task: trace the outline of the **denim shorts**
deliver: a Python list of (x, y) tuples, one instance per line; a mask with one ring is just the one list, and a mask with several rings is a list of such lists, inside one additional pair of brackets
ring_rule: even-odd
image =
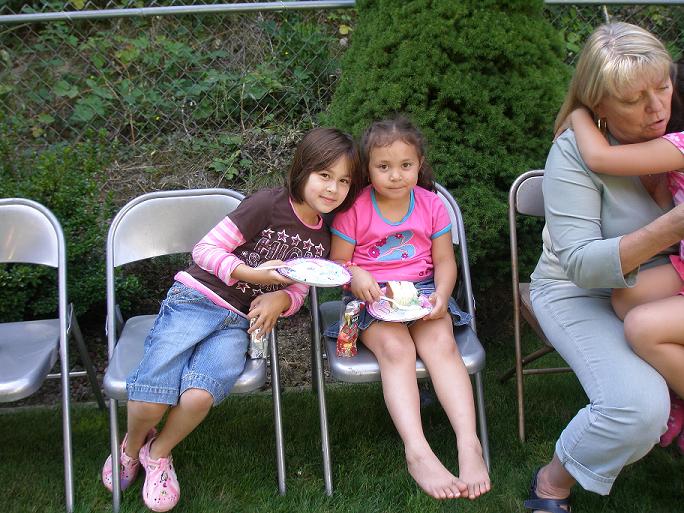
[[(464, 325), (470, 322), (472, 318), (470, 314), (461, 310), (458, 306), (454, 298), (450, 296), (448, 304), (448, 310), (451, 315), (453, 325), (456, 326)], [(434, 278), (430, 278), (414, 283), (415, 287), (421, 295), (429, 296), (435, 292)], [(366, 308), (362, 308), (359, 315), (359, 329), (363, 331), (369, 327), (372, 323), (379, 320), (368, 312)], [(326, 337), (335, 338), (338, 336), (340, 320), (327, 327), (324, 333)], [(346, 290), (343, 293), (343, 303), (345, 304), (354, 299), (358, 299), (353, 296), (350, 291)], [(409, 326), (417, 321), (410, 321), (403, 323)], [(379, 283), (381, 287), (385, 285), (384, 283)]]
[(247, 333), (249, 321), (231, 310), (218, 306), (204, 295), (176, 281), (161, 304), (160, 311), (145, 342), (143, 359), (126, 381), (129, 400), (175, 405), (183, 392), (191, 388), (203, 389), (212, 394), (215, 406), (227, 396), (244, 369), (249, 337)]

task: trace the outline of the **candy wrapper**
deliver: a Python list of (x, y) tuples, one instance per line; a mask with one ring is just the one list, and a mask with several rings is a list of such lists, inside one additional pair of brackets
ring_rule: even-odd
[[(267, 357), (268, 347), (268, 334), (262, 334), (260, 328), (251, 333), (248, 351), (248, 355), (250, 359), (259, 359)], [(252, 318), (250, 321), (250, 326), (254, 325), (256, 318)]]
[(343, 314), (338, 335), (336, 347), (336, 353), (338, 357), (354, 357), (357, 353), (357, 348), (356, 343), (358, 336), (358, 324), (360, 312), (363, 307), (363, 303), (357, 300), (353, 300), (346, 304)]

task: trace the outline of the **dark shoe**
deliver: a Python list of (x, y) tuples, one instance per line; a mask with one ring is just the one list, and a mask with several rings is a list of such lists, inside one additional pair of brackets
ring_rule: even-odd
[(550, 513), (567, 513), (571, 512), (570, 497), (563, 499), (551, 499), (539, 497), (536, 492), (537, 486), (538, 475), (541, 468), (538, 468), (535, 472), (531, 483), (529, 497), (523, 504), (526, 509), (544, 511)]

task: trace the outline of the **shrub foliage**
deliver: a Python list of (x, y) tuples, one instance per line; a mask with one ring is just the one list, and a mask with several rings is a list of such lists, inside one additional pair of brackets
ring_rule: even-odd
[[(104, 240), (107, 229), (106, 221), (110, 213), (107, 200), (101, 193), (109, 148), (102, 137), (94, 134), (83, 142), (70, 145), (57, 145), (38, 153), (19, 150), (15, 133), (10, 126), (0, 120), (0, 197), (24, 197), (40, 202), (52, 210), (64, 230), (67, 247), (68, 288), (70, 297), (79, 312), (87, 310), (91, 305), (102, 303), (104, 296)], [(0, 287), (3, 293), (0, 303), (0, 322), (51, 316), (57, 311), (57, 295), (51, 292), (56, 290), (56, 274), (52, 268), (19, 264), (5, 264), (0, 266)]]
[[(476, 279), (480, 287), (490, 285), (509, 264), (507, 230), (507, 192), (514, 178), (526, 169), (542, 167), (552, 138), (552, 125), (569, 77), (569, 69), (563, 64), (564, 48), (558, 34), (542, 17), (542, 2), (525, 0), (409, 0), (401, 2), (390, 0), (359, 0), (358, 22), (351, 45), (343, 60), (342, 77), (325, 121), (358, 134), (373, 120), (399, 112), (408, 115), (423, 131), (428, 143), (428, 158), (435, 169), (437, 180), (452, 191), (464, 212), (471, 258), (477, 267)], [(539, 255), (540, 243), (536, 234), (531, 240), (525, 262), (530, 263)]]

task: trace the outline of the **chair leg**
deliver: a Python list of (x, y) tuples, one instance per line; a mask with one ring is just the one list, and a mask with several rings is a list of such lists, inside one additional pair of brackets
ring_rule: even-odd
[(331, 456), (330, 452), (329, 435), (324, 385), (322, 354), (320, 339), (320, 320), (316, 287), (310, 286), (312, 321), (312, 332), (311, 336), (313, 363), (314, 368), (313, 379), (316, 389), (319, 406), (320, 426), (321, 436), (323, 467), (323, 471), (326, 495), (331, 496), (333, 492)]
[(72, 332), (83, 364), (88, 376), (89, 381), (97, 402), (100, 409), (104, 411), (106, 408), (105, 402), (97, 379), (94, 366), (87, 351), (82, 333), (76, 317), (73, 312), (73, 306), (70, 304), (70, 316)]
[(112, 462), (112, 505), (113, 513), (118, 513), (120, 508), (121, 499), (120, 478), (119, 472), (117, 471), (120, 467), (119, 440), (118, 429), (118, 401), (110, 397), (109, 403), (110, 415), (110, 446)]
[(482, 373), (481, 371), (475, 374), (475, 396), (477, 411), (479, 431), (479, 435), (482, 448), (484, 461), (488, 469), (491, 470), (490, 455), (488, 432), (484, 400), (484, 391)]
[(286, 491), (286, 473), (284, 443), (281, 402), (280, 374), (277, 341), (276, 340), (275, 330), (272, 330), (269, 338), (270, 344), (271, 384), (273, 400), (275, 435), (277, 472), (278, 480), (278, 487), (280, 495), (285, 495)]
[(61, 382), (62, 390), (62, 420), (63, 442), (64, 460), (66, 512), (70, 513), (73, 512), (74, 506), (73, 461), (70, 404), (70, 394), (68, 365), (68, 353), (66, 341), (60, 345)]

